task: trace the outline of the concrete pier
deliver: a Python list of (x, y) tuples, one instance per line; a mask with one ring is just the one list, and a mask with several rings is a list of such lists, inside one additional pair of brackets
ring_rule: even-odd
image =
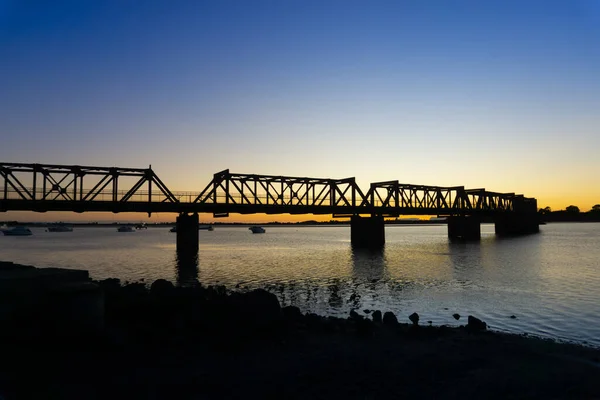
[(382, 248), (385, 244), (384, 220), (383, 216), (373, 216), (369, 217), (351, 216), (351, 245), (356, 248)]
[(536, 214), (519, 213), (517, 214), (509, 214), (498, 217), (495, 220), (495, 233), (500, 236), (510, 236), (537, 233), (539, 232), (539, 216)]
[(473, 240), (480, 240), (481, 234), (480, 219), (474, 216), (451, 216), (447, 218), (448, 232), (448, 236), (450, 239)]
[(494, 221), (495, 223), (495, 233), (500, 236), (505, 236), (539, 233), (539, 216), (537, 212), (537, 200), (533, 198), (526, 198), (522, 196), (516, 196), (513, 200), (513, 210), (512, 212), (497, 216)]
[(199, 217), (197, 213), (190, 214), (182, 213), (176, 218), (176, 235), (177, 251), (188, 254), (198, 253), (199, 233)]

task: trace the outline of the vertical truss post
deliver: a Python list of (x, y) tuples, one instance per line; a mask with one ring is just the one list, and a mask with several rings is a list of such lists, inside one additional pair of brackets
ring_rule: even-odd
[(36, 189), (37, 183), (37, 166), (34, 166), (33, 177), (32, 199), (35, 200), (36, 200), (36, 193), (37, 187)]

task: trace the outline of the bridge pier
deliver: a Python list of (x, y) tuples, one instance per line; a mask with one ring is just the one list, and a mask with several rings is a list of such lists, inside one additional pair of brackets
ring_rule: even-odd
[(500, 236), (504, 236), (530, 234), (539, 232), (539, 216), (537, 212), (537, 200), (534, 198), (526, 198), (520, 194), (513, 199), (513, 212), (500, 215), (495, 218), (495, 233)]
[(451, 216), (447, 217), (448, 235), (450, 239), (473, 240), (480, 240), (481, 235), (480, 220), (474, 216)]
[(539, 218), (537, 214), (526, 214), (517, 213), (513, 214), (509, 214), (500, 216), (495, 219), (495, 233), (499, 236), (510, 236), (537, 233), (539, 232)]
[(182, 253), (189, 254), (197, 253), (199, 246), (199, 218), (198, 213), (189, 214), (185, 213), (180, 213), (176, 220), (176, 241), (177, 251)]
[(360, 217), (356, 215), (351, 217), (351, 245), (355, 248), (380, 248), (384, 246), (385, 242), (384, 220), (383, 216)]

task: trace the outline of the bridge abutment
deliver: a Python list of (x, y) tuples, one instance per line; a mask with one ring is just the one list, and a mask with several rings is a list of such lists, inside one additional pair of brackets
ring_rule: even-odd
[(177, 251), (182, 253), (189, 254), (197, 253), (199, 246), (199, 217), (197, 213), (190, 214), (182, 213), (176, 218), (176, 235)]
[(351, 245), (356, 248), (382, 248), (385, 244), (384, 220), (383, 216), (373, 216), (369, 217), (351, 216)]
[(474, 216), (451, 216), (447, 218), (448, 236), (450, 239), (473, 240), (480, 240), (481, 235), (480, 220)]

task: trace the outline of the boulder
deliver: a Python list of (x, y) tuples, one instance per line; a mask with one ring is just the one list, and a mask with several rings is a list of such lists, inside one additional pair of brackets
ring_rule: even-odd
[(388, 311), (384, 313), (382, 322), (383, 322), (384, 325), (387, 325), (392, 326), (398, 324), (398, 322), (397, 318), (394, 313)]
[(468, 329), (472, 331), (483, 331), (487, 329), (487, 324), (481, 320), (473, 316), (469, 315), (468, 318), (468, 323), (466, 327)]
[(174, 290), (174, 286), (173, 283), (164, 279), (159, 279), (155, 281), (151, 284), (150, 290), (150, 294), (154, 296), (163, 296), (167, 294), (169, 294)]
[(362, 319), (357, 321), (356, 326), (356, 331), (358, 336), (361, 337), (371, 337), (373, 333), (373, 323), (370, 319)]
[(287, 306), (282, 308), (282, 312), (284, 316), (287, 320), (291, 320), (296, 321), (302, 319), (303, 315), (298, 307), (294, 306)]
[(414, 325), (418, 325), (419, 321), (419, 315), (415, 312), (408, 317), (409, 319), (413, 324)]
[(451, 316), (453, 316), (455, 320), (459, 320), (460, 319), (460, 315), (457, 313), (455, 313)]
[(382, 315), (381, 311), (377, 310), (372, 313), (372, 318), (373, 322), (378, 323), (382, 323)]
[(349, 315), (349, 319), (352, 320), (360, 320), (364, 319), (354, 310), (351, 310)]
[(275, 327), (281, 322), (283, 315), (278, 299), (274, 294), (262, 289), (257, 289), (237, 296), (234, 306), (236, 311), (240, 313), (237, 317), (244, 321), (248, 328), (253, 328), (257, 330), (269, 330)]

